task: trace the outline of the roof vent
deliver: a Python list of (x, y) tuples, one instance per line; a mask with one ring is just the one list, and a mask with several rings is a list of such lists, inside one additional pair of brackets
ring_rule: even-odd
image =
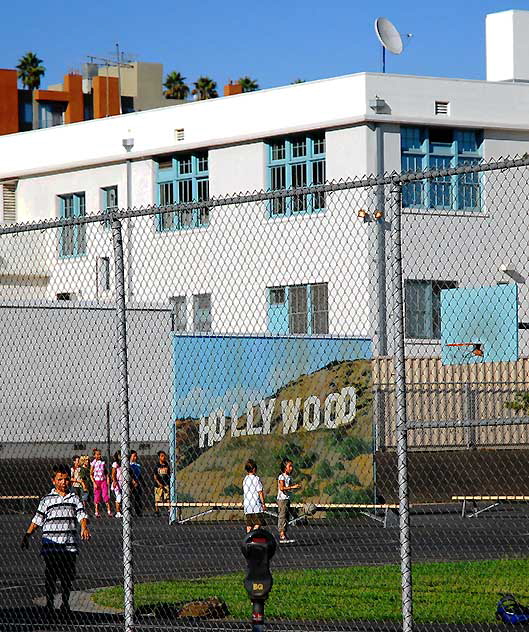
[(184, 128), (179, 128), (181, 129), (175, 129), (175, 140), (178, 141), (182, 141), (185, 139), (185, 135)]
[(445, 115), (445, 116), (449, 114), (449, 102), (443, 101), (435, 101), (435, 114), (438, 115)]

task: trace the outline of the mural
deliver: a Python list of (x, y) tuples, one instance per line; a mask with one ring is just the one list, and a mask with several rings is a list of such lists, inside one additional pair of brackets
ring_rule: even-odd
[(175, 335), (173, 342), (174, 364), (172, 455), (177, 474), (176, 495), (179, 501), (200, 502), (224, 500), (240, 501), (244, 462), (249, 458), (257, 460), (259, 473), (273, 499), (279, 463), (284, 456), (292, 457), (296, 470), (296, 480), (303, 485), (296, 500), (348, 502), (371, 494), (373, 484), (372, 443), (371, 341), (367, 339), (285, 336), (210, 336)]

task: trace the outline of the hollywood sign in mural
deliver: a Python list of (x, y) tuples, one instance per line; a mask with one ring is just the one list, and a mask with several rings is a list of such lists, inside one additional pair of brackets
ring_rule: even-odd
[(201, 417), (199, 427), (199, 447), (209, 447), (222, 440), (227, 432), (232, 437), (272, 434), (272, 420), (279, 411), (280, 414), (282, 433), (287, 434), (295, 432), (301, 428), (307, 431), (312, 431), (323, 428), (333, 429), (353, 422), (356, 414), (356, 390), (353, 386), (344, 388), (338, 393), (332, 393), (327, 396), (322, 405), (319, 395), (312, 395), (304, 400), (299, 398), (277, 402), (277, 398), (263, 399), (256, 405), (253, 401), (246, 404), (246, 423), (244, 427), (239, 427), (238, 419), (239, 409), (236, 403), (232, 409), (229, 420), (223, 410), (218, 410), (206, 417)]

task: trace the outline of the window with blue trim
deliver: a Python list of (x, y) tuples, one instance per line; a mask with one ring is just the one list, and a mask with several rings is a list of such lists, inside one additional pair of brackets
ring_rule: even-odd
[(276, 334), (329, 334), (328, 311), (328, 287), (327, 283), (305, 285), (283, 286), (267, 288), (268, 308), (268, 332)]
[(440, 297), (441, 290), (457, 288), (457, 283), (452, 281), (406, 280), (405, 285), (405, 329), (407, 338), (426, 339), (440, 339), (441, 331)]
[[(325, 133), (312, 133), (306, 135), (270, 140), (267, 145), (268, 155), (268, 189), (272, 191), (291, 188), (313, 186), (325, 183), (326, 176), (325, 145)], [(311, 194), (304, 194), (270, 200), (270, 217), (282, 217), (305, 213), (317, 212), (325, 210), (325, 192), (319, 192)]]
[[(171, 206), (179, 204), (205, 201), (209, 199), (209, 175), (208, 152), (191, 153), (193, 154), (178, 155), (158, 161), (157, 177), (158, 201), (159, 206)], [(157, 230), (162, 231), (172, 231), (193, 228), (204, 227), (209, 224), (209, 209), (187, 209), (162, 213), (157, 216)]]
[[(86, 254), (86, 224), (62, 226), (60, 230), (59, 251), (61, 257), (74, 257)], [(86, 216), (85, 192), (78, 193), (59, 195), (59, 207), (60, 217), (65, 219), (82, 217)]]
[[(118, 209), (118, 187), (114, 185), (114, 186), (105, 187), (101, 189), (101, 204), (103, 212), (107, 212)], [(105, 228), (111, 228), (111, 220), (104, 220), (103, 224)]]
[[(401, 166), (403, 172), (414, 172), (432, 169), (442, 169), (460, 166), (478, 164), (481, 160), (482, 133), (476, 130), (463, 130), (441, 127), (435, 128), (403, 127), (401, 129)], [(482, 203), (480, 174), (471, 173), (453, 176), (443, 176), (427, 181), (423, 180), (404, 184), (402, 192), (402, 202), (404, 207), (413, 208), (426, 208), (444, 210), (479, 211)]]

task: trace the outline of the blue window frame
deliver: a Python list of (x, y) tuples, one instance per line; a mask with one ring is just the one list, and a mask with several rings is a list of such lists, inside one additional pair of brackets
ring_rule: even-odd
[[(86, 224), (79, 224), (60, 227), (59, 247), (59, 253), (61, 257), (74, 257), (86, 254)], [(85, 192), (78, 193), (59, 195), (59, 210), (61, 218), (75, 218), (86, 216)]]
[(268, 308), (268, 332), (276, 334), (329, 334), (328, 309), (328, 283), (318, 283), (305, 285), (283, 286), (267, 288)]
[[(461, 130), (441, 127), (437, 128), (403, 127), (401, 129), (401, 166), (403, 172), (414, 172), (432, 169), (441, 169), (476, 164), (481, 161), (482, 133), (475, 130)], [(482, 204), (480, 174), (470, 174), (455, 176), (444, 176), (428, 181), (422, 180), (403, 185), (402, 200), (404, 207), (446, 210), (479, 211)]]
[[(193, 154), (178, 155), (158, 161), (157, 178), (158, 199), (157, 203), (161, 206), (170, 206), (184, 203), (205, 201), (209, 199), (209, 169), (207, 152), (198, 152)], [(209, 225), (209, 208), (168, 212), (157, 215), (157, 230), (162, 232), (202, 227)]]
[(452, 281), (410, 280), (405, 280), (405, 329), (407, 338), (426, 339), (440, 339), (441, 333), (440, 302), (441, 289), (453, 289), (457, 287), (457, 283)]
[[(118, 210), (118, 187), (115, 185), (112, 186), (101, 188), (101, 203), (102, 211), (107, 212), (111, 210)], [(104, 227), (108, 229), (111, 227), (111, 221), (106, 219), (103, 223)]]
[[(268, 189), (272, 191), (284, 189), (324, 184), (326, 179), (325, 136), (323, 132), (270, 140), (267, 144), (268, 158)], [(317, 212), (325, 210), (325, 192), (319, 192), (312, 194), (304, 194), (270, 200), (269, 211), (271, 217), (282, 217), (305, 213)]]

